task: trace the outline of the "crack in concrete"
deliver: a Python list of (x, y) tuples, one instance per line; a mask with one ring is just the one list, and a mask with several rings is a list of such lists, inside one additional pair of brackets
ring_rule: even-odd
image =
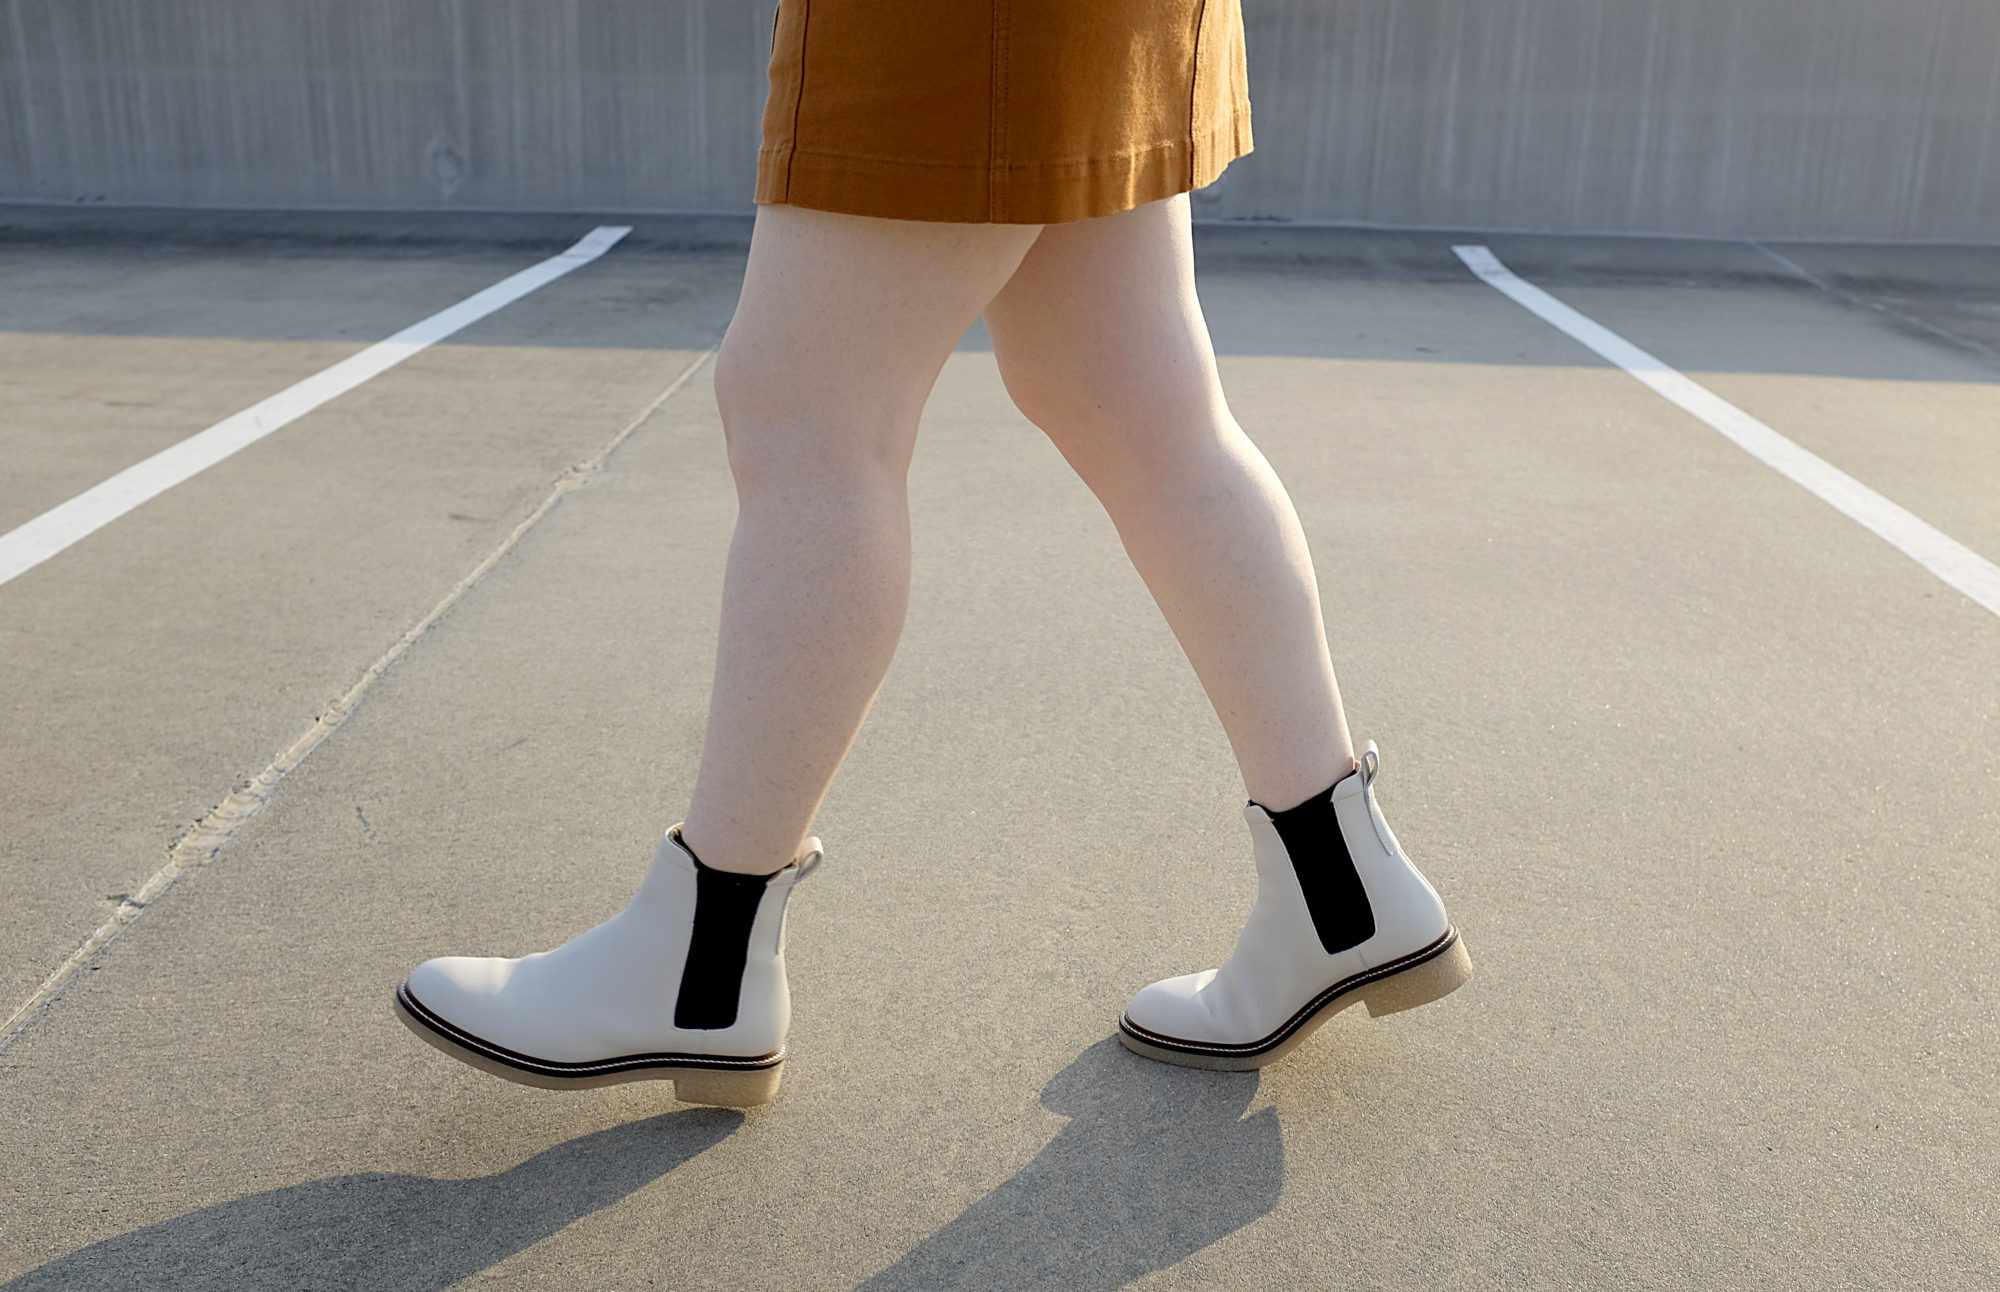
[(167, 862), (134, 893), (119, 895), (120, 905), (0, 1026), (0, 1054), (4, 1052), (81, 971), (187, 872), (207, 862), (245, 825), (262, 812), (277, 784), (348, 718), (374, 684), (569, 493), (595, 475), (611, 455), (716, 353), (714, 345), (700, 354), (662, 392), (624, 426), (592, 457), (563, 471), (541, 503), (429, 611), (368, 668), (350, 690), (324, 712), (259, 774), (239, 784), (221, 803), (200, 818), (171, 845)]
[(2000, 362), (2000, 350), (1889, 305), (1846, 290), (1757, 240), (1749, 240), (1748, 244), (1801, 279), (1842, 301), (1868, 309), (1932, 335), (1957, 347), (1971, 351), (1993, 361)]

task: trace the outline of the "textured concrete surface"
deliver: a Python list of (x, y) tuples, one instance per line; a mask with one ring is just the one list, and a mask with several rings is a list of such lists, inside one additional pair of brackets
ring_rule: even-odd
[[(2000, 7), (1984, 0), (1400, 0), (1244, 0), (1255, 148), (1195, 198), (1199, 214), (1226, 218), (1800, 237), (1986, 239), (2000, 236)], [(765, 100), (776, 0), (576, 0), (563, 4), (445, 0), (7, 0), (0, 8), (0, 198), (63, 203), (748, 212)], [(1196, 19), (1186, 2), (1163, 11)]]
[[(158, 865), (176, 833), (282, 750), (534, 506), (569, 463), (587, 457), (719, 335), (733, 307), (741, 263), (652, 261), (596, 291), (559, 281), (537, 295), (537, 313), (499, 314), (396, 369), (394, 387), (372, 382), (202, 476), (197, 489), (172, 489), (84, 544), (8, 583), (0, 625), (0, 784), (22, 815), (0, 840), (10, 899), (0, 907), (0, 986), (22, 999), (112, 907)], [(0, 398), (14, 414), (0, 421), (0, 524), (10, 529), (136, 461), (499, 279), (523, 263), (522, 256), (480, 251), (452, 263), (295, 255), (226, 258), (164, 252), (77, 252), (17, 245), (0, 251), (0, 274), (19, 289), (0, 293)], [(50, 744), (47, 704), (59, 705), (64, 741)], [(51, 792), (64, 779), (89, 792)], [(623, 306), (604, 311), (606, 288)]]
[[(1478, 976), (1439, 1005), (1380, 1021), (1345, 1014), (1262, 1074), (1203, 1074), (1144, 1062), (1109, 1039), (1131, 989), (1225, 954), (1253, 892), (1240, 788), (1219, 724), (1095, 501), (1009, 403), (976, 327), (938, 381), (911, 476), (916, 565), (908, 631), (879, 699), (817, 822), (829, 862), (793, 904), (794, 1054), (778, 1101), (744, 1115), (674, 1106), (645, 1086), (558, 1096), (454, 1066), (394, 1023), (387, 996), (418, 958), (547, 948), (618, 908), (686, 799), (698, 752), (733, 502), (710, 385), (699, 372), (420, 641), (221, 852), (160, 899), (0, 1055), (0, 1284), (10, 1288), (1379, 1288), (1989, 1288), (2000, 1275), (2000, 964), (2000, 619), (1455, 267), (1446, 238), (1329, 236), (1265, 249), (1204, 235), (1200, 284), (1234, 410), (1289, 485), (1311, 539), (1354, 731), (1383, 747), (1383, 807), (1464, 928)], [(710, 343), (733, 307), (740, 257), (647, 250), (618, 251), (180, 486), (0, 590), (8, 1008), (160, 861), (176, 832), (285, 744), (538, 501), (562, 467), (599, 447)], [(9, 350), (4, 492), (50, 496), (182, 429), (540, 254), (301, 243), (290, 251), (13, 243), (0, 256)], [(2000, 362), (1891, 314), (1708, 247), (1490, 240), (1510, 265), (1992, 556)], [(1936, 326), (1997, 299), (1982, 260), (1852, 262), (1833, 249), (1804, 267), (1847, 293), (1890, 280)], [(148, 390), (144, 372), (183, 374), (131, 418), (83, 402)]]

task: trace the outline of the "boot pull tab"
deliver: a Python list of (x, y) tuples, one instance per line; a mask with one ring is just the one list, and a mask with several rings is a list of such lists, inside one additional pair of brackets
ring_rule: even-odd
[(1364, 780), (1364, 788), (1370, 788), (1379, 771), (1379, 753), (1375, 740), (1369, 739), (1359, 761)]
[(809, 850), (806, 855), (796, 861), (797, 874), (792, 882), (794, 886), (808, 878), (819, 866), (824, 858), (823, 846), (817, 836), (809, 836), (806, 841)]

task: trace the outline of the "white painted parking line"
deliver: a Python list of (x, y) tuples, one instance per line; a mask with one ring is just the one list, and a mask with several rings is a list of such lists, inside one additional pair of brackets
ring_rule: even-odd
[(134, 508), (440, 341), (603, 254), (632, 230), (625, 226), (597, 227), (567, 250), (511, 276), (222, 421), (138, 463), (0, 537), (0, 585), (42, 563)]
[(1752, 455), (1896, 547), (1941, 580), (1996, 615), (2000, 615), (2000, 567), (1638, 347), (1514, 274), (1484, 245), (1453, 246), (1454, 252), (1479, 278), (1696, 417)]

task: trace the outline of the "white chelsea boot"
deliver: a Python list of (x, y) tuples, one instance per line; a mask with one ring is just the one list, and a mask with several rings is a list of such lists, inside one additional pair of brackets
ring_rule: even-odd
[(671, 1080), (680, 1101), (734, 1107), (758, 1105), (777, 1093), (791, 1008), (783, 954), (785, 910), (789, 894), (824, 858), (819, 838), (805, 839), (806, 854), (772, 875), (745, 875), (706, 867), (681, 843), (679, 822), (668, 831), (636, 896), (620, 913), (553, 950), (516, 959), (445, 957), (421, 963), (396, 991), (395, 1012), (415, 1035), (455, 1058), (509, 1080), (545, 1088), (574, 1089), (641, 1080)]
[(1331, 787), (1332, 818), (1339, 828), (1318, 838), (1293, 838), (1291, 850), (1270, 813), (1252, 801), (1243, 809), (1252, 836), (1259, 888), (1252, 912), (1231, 953), (1220, 968), (1154, 982), (1135, 994), (1119, 1021), (1119, 1039), (1135, 1053), (1175, 1065), (1230, 1070), (1261, 1068), (1290, 1052), (1324, 1021), (1359, 1000), (1374, 1017), (1428, 1003), (1453, 991), (1472, 974), (1469, 956), (1438, 895), (1404, 853), (1379, 810), (1372, 790), (1380, 755), (1370, 740), (1356, 770)]

